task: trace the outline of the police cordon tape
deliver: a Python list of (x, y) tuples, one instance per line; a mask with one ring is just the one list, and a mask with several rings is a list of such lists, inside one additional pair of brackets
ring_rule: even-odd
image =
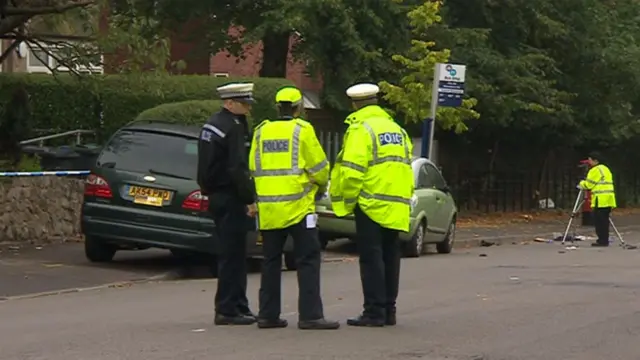
[(29, 172), (0, 172), (0, 177), (29, 177), (50, 176), (56, 176), (60, 177), (67, 176), (74, 176), (89, 175), (91, 171), (87, 170), (83, 170), (79, 171), (51, 171)]

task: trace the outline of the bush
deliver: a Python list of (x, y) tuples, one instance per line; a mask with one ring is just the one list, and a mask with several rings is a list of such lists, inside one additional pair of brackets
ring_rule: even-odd
[(82, 129), (97, 130), (99, 140), (103, 140), (123, 125), (133, 120), (143, 111), (166, 103), (217, 98), (216, 87), (226, 83), (235, 81), (254, 82), (256, 103), (253, 108), (254, 119), (259, 120), (275, 116), (276, 112), (274, 101), (276, 91), (282, 86), (291, 85), (287, 79), (261, 78), (220, 78), (198, 75), (174, 76), (126, 75), (104, 75), (88, 76), (60, 75), (54, 76), (43, 74), (0, 74), (0, 108), (6, 106), (14, 89), (22, 85), (31, 96), (32, 116), (31, 125), (37, 129), (52, 129), (59, 131)]
[(219, 100), (191, 100), (187, 101), (163, 104), (146, 110), (139, 114), (136, 120), (162, 120), (173, 121), (191, 124), (202, 124), (214, 113), (221, 109), (223, 102)]

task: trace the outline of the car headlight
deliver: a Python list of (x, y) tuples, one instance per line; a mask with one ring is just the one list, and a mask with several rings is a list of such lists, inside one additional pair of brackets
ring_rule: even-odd
[(417, 205), (418, 201), (418, 197), (414, 194), (413, 194), (410, 201), (410, 208), (412, 213), (413, 211)]

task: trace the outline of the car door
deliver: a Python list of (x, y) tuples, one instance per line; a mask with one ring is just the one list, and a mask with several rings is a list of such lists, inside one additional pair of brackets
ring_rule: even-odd
[(425, 235), (425, 241), (430, 243), (435, 242), (442, 237), (441, 230), (433, 225), (438, 223), (439, 205), (436, 195), (438, 195), (434, 188), (426, 168), (426, 163), (422, 163), (417, 170), (418, 173), (416, 179), (415, 194), (417, 198), (417, 202), (413, 214), (417, 214), (423, 213), (427, 220), (427, 232)]
[(440, 171), (432, 164), (426, 162), (425, 166), (429, 179), (429, 183), (432, 184), (432, 190), (434, 194), (437, 205), (438, 211), (434, 219), (433, 227), (443, 235), (448, 231), (450, 219), (453, 211), (454, 201), (449, 191), (445, 180)]

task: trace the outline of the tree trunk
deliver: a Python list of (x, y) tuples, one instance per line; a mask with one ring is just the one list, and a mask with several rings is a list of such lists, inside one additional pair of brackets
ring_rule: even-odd
[(289, 51), (289, 41), (290, 35), (287, 31), (283, 33), (266, 33), (262, 40), (263, 44), (263, 50), (262, 65), (259, 74), (260, 77), (271, 77), (286, 78), (287, 70), (287, 63)]

